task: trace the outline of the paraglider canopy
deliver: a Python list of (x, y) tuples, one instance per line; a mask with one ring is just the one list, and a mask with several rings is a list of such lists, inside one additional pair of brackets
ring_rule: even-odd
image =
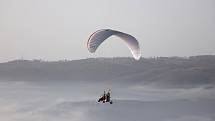
[(87, 42), (87, 47), (89, 51), (89, 52), (94, 53), (101, 44), (103, 42), (108, 38), (113, 35), (118, 37), (126, 43), (128, 48), (129, 48), (133, 56), (136, 60), (139, 60), (141, 55), (139, 44), (136, 38), (130, 35), (129, 34), (114, 30), (108, 29), (102, 29), (100, 30), (99, 30), (90, 35), (90, 36)]

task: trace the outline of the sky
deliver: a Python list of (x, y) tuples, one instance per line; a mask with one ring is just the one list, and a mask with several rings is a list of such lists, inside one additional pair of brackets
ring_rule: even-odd
[(215, 54), (215, 0), (129, 0), (57, 0), (0, 0), (0, 62), (10, 61), (16, 59), (36, 59), (51, 60), (49, 61), (67, 59), (72, 60), (77, 59), (97, 57), (131, 57), (131, 54), (125, 44), (118, 37), (110, 37), (97, 51), (97, 53), (93, 54), (89, 53), (86, 47), (86, 42), (91, 33), (99, 29), (104, 29), (104, 28), (117, 30), (128, 33), (136, 37), (140, 43), (142, 56), (144, 57), (165, 56), (188, 56), (208, 54)]

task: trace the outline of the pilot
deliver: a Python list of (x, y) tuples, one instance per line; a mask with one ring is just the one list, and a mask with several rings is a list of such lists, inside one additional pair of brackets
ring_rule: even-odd
[(103, 103), (105, 103), (107, 99), (107, 96), (105, 90), (104, 92), (103, 99)]
[(106, 95), (106, 102), (110, 102), (110, 89)]
[(106, 100), (106, 92), (104, 90), (104, 93), (102, 97), (98, 100), (98, 102), (103, 101), (104, 104)]

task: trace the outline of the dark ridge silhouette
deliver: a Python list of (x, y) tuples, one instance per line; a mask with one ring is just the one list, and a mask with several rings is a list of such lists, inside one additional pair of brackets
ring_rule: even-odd
[(121, 82), (123, 81), (127, 84), (133, 84), (131, 83), (158, 85), (161, 87), (188, 88), (195, 86), (211, 84), (215, 84), (215, 55), (200, 55), (202, 56), (180, 57), (165, 57), (145, 58), (141, 58), (138, 62), (131, 58), (91, 58), (79, 60), (75, 60), (69, 61), (67, 60), (50, 62), (39, 60), (16, 60), (4, 63), (0, 63), (0, 80), (9, 81), (33, 81), (37, 82), (46, 81), (76, 81), (101, 82), (105, 80), (108, 80), (116, 82)]

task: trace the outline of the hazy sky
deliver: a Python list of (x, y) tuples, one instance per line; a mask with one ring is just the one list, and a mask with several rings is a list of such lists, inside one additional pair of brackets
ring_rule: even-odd
[(112, 37), (99, 48), (97, 54), (90, 54), (86, 48), (86, 41), (91, 33), (99, 29), (107, 28), (114, 29), (129, 33), (135, 36), (139, 41), (141, 46), (142, 56), (146, 57), (155, 56), (186, 56), (204, 54), (215, 54), (215, 0), (0, 0), (0, 62), (16, 59), (24, 58), (25, 59), (43, 59), (48, 60), (71, 59), (78, 59), (83, 58), (109, 56), (113, 57), (120, 56), (131, 56), (131, 55), (125, 44), (116, 37)]

